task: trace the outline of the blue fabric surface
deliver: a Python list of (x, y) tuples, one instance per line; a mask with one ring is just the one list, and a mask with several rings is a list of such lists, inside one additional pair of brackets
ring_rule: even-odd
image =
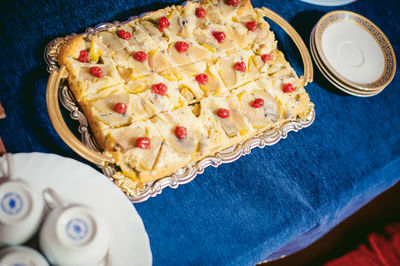
[[(165, 189), (162, 194), (143, 203), (135, 205), (143, 220), (150, 238), (155, 265), (214, 264), (251, 265), (267, 258), (272, 259), (294, 252), (310, 244), (376, 196), (395, 184), (400, 178), (400, 80), (397, 74), (392, 82), (380, 95), (370, 98), (360, 98), (344, 95), (327, 82), (315, 67), (315, 82), (307, 86), (307, 90), (316, 106), (317, 118), (312, 126), (297, 133), (290, 133), (288, 138), (271, 147), (253, 150), (251, 154), (231, 164), (208, 169), (193, 181), (176, 189)], [(85, 28), (105, 21), (124, 20), (132, 15), (181, 2), (160, 0), (80, 1), (76, 0), (60, 1), (1, 1), (0, 6), (0, 99), (7, 113), (7, 119), (0, 121), (0, 134), (9, 152), (50, 152), (84, 161), (68, 148), (56, 134), (48, 118), (45, 101), (45, 92), (48, 75), (43, 58), (44, 46), (54, 38), (74, 32), (82, 32)], [(346, 9), (362, 14), (376, 23), (389, 38), (397, 55), (400, 56), (400, 35), (398, 14), (400, 10), (400, 0), (362, 1), (341, 7), (320, 7), (293, 0), (252, 1), (254, 6), (267, 6), (281, 15), (293, 25), (307, 44), (312, 27), (324, 13), (337, 9)], [(277, 34), (281, 47), (298, 73), (302, 72), (302, 65), (294, 44), (276, 25), (272, 25)]]

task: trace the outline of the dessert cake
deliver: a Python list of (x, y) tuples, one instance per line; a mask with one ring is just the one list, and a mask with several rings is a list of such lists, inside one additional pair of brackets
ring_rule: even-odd
[(171, 6), (145, 15), (121, 26), (88, 37), (76, 36), (61, 48), (58, 59), (60, 65), (64, 64), (69, 72), (68, 83), (77, 101), (84, 112), (97, 141), (105, 154), (113, 157), (120, 170), (116, 175), (122, 175), (142, 184), (170, 175), (178, 169), (247, 139), (270, 128), (302, 115), (307, 111), (310, 101), (301, 81), (279, 50), (274, 35), (260, 10), (253, 8), (249, 0), (207, 0), (200, 2), (188, 2), (183, 6)]

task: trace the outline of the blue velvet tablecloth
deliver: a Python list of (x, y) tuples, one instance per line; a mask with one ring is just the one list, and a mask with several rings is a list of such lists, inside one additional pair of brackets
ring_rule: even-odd
[[(315, 82), (307, 86), (307, 90), (316, 106), (317, 119), (312, 126), (297, 133), (290, 133), (288, 138), (271, 147), (259, 149), (231, 164), (208, 169), (193, 181), (176, 189), (165, 189), (162, 194), (145, 202), (135, 205), (143, 220), (150, 238), (155, 265), (214, 264), (251, 265), (265, 259), (274, 259), (306, 247), (373, 198), (395, 184), (400, 178), (400, 79), (398, 74), (382, 93), (372, 98), (359, 98), (343, 94), (326, 81), (315, 67)], [(33, 151), (55, 153), (83, 161), (61, 141), (51, 125), (47, 113), (45, 101), (46, 83), (49, 76), (43, 58), (43, 52), (47, 43), (56, 37), (66, 35), (72, 32), (82, 32), (85, 28), (105, 21), (126, 20), (129, 16), (181, 2), (171, 0), (113, 1), (100, 0), (36, 1), (21, 0), (17, 1), (0, 1), (0, 100), (6, 110), (7, 118), (0, 121), (0, 134), (8, 150), (13, 153)], [(389, 38), (397, 55), (400, 56), (400, 35), (399, 24), (400, 0), (360, 1), (341, 7), (320, 7), (293, 0), (274, 0), (253, 1), (253, 6), (268, 6), (290, 22), (308, 44), (309, 35), (313, 26), (323, 14), (336, 9), (346, 9), (362, 14), (377, 24)], [(298, 73), (302, 74), (302, 65), (294, 43), (275, 25), (271, 26), (277, 33), (281, 47)]]

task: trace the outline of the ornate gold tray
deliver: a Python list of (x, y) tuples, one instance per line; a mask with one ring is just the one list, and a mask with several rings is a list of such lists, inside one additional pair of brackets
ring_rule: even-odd
[[(116, 169), (112, 158), (102, 155), (94, 137), (91, 132), (86, 118), (76, 102), (66, 80), (68, 75), (65, 66), (58, 66), (57, 59), (59, 49), (62, 44), (77, 34), (73, 33), (67, 36), (54, 39), (45, 48), (44, 58), (47, 64), (47, 70), (50, 74), (47, 86), (46, 99), (49, 116), (52, 123), (58, 134), (68, 146), (82, 157), (101, 168), (104, 173), (124, 191), (133, 203), (142, 202), (161, 193), (164, 188), (169, 187), (176, 188), (181, 184), (187, 183), (194, 179), (197, 175), (203, 173), (205, 168), (209, 166), (217, 167), (223, 163), (230, 163), (251, 152), (256, 146), (261, 148), (275, 144), (281, 139), (286, 138), (289, 131), (297, 131), (311, 125), (315, 118), (314, 104), (310, 103), (305, 121), (298, 117), (275, 128), (270, 129), (256, 136), (210, 156), (177, 170), (174, 174), (162, 178), (158, 180), (147, 183), (142, 187), (137, 187), (133, 181), (126, 177), (115, 175)], [(302, 39), (290, 24), (277, 14), (269, 9), (264, 7), (260, 9), (266, 17), (272, 20), (284, 29), (294, 41), (300, 51), (304, 67), (304, 74), (300, 78), (305, 86), (313, 80), (313, 67), (310, 55)], [(85, 32), (80, 34), (88, 38), (95, 34), (127, 23), (144, 15), (132, 16), (125, 22), (102, 23), (92, 28), (87, 28)], [(70, 117), (74, 120), (78, 120), (80, 124), (77, 131), (81, 134), (81, 140), (75, 137), (65, 122), (61, 113), (59, 102), (70, 112)]]

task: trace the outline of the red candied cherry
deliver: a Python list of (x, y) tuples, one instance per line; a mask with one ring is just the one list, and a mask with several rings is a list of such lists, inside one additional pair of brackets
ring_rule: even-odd
[(208, 75), (204, 73), (201, 73), (197, 75), (196, 76), (195, 78), (196, 80), (199, 84), (204, 85), (208, 82)]
[(118, 34), (120, 38), (127, 40), (131, 39), (131, 33), (127, 31), (121, 30), (117, 32), (119, 33)]
[(176, 50), (180, 53), (182, 53), (187, 52), (189, 48), (189, 44), (185, 42), (176, 42), (174, 46), (175, 46)]
[(143, 51), (139, 51), (135, 53), (134, 58), (136, 60), (140, 62), (145, 62), (147, 59), (147, 54)]
[(217, 41), (219, 43), (223, 43), (226, 37), (225, 33), (223, 32), (214, 31), (213, 34), (213, 35)]
[(234, 66), (234, 69), (238, 71), (245, 72), (246, 70), (246, 66), (245, 62), (236, 62)]
[(255, 31), (257, 29), (257, 25), (255, 21), (250, 21), (249, 23), (248, 21), (246, 25), (249, 31)]
[(231, 6), (235, 6), (239, 4), (239, 0), (227, 0), (226, 3), (226, 4)]
[(206, 15), (206, 10), (202, 7), (198, 7), (200, 8), (196, 8), (195, 13), (195, 15), (199, 18), (204, 18)]
[(161, 33), (164, 29), (164, 28), (168, 28), (170, 25), (170, 23), (167, 17), (165, 16), (164, 16), (160, 18), (158, 28)]
[(223, 118), (228, 118), (230, 115), (230, 113), (228, 109), (220, 108), (217, 113), (219, 117), (225, 119)]
[(290, 93), (294, 91), (295, 91), (295, 89), (291, 83), (289, 83), (285, 84), (282, 88), (282, 91), (285, 93)]
[(160, 83), (152, 85), (153, 92), (156, 94), (163, 96), (165, 96), (167, 91), (167, 87), (166, 85), (162, 83)]
[(96, 77), (101, 78), (103, 76), (102, 69), (99, 67), (91, 67), (90, 70), (91, 74)]
[(150, 142), (150, 138), (146, 137), (141, 137), (137, 139), (137, 144), (139, 148), (144, 149), (150, 149), (151, 147)]
[(186, 138), (187, 134), (187, 130), (186, 128), (181, 126), (177, 126), (174, 131), (175, 134), (177, 138), (182, 139)]
[(119, 102), (114, 106), (114, 111), (120, 114), (124, 114), (125, 113), (127, 109), (127, 105), (123, 103)]
[(263, 54), (261, 57), (262, 61), (265, 62), (269, 61), (272, 57), (271, 54)]
[(252, 102), (249, 104), (254, 108), (260, 108), (264, 106), (264, 100), (261, 98), (257, 98)]
[(80, 52), (78, 60), (81, 62), (88, 62), (89, 60), (89, 55), (87, 51), (85, 50), (84, 50), (80, 51)]

